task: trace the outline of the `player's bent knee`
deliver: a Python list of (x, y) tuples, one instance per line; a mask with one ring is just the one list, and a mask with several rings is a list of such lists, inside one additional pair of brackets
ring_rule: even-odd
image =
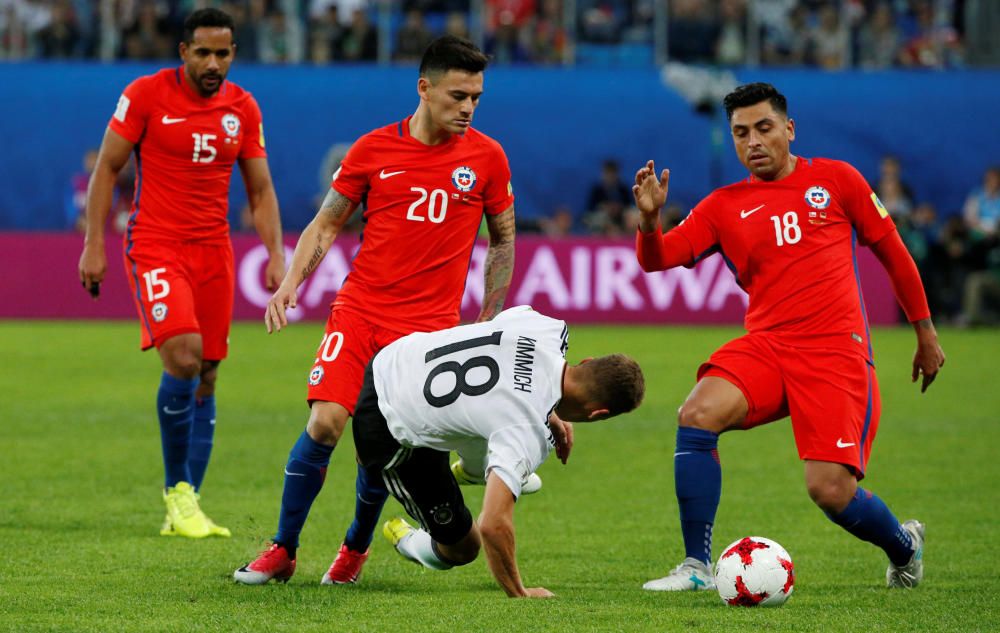
[(702, 402), (688, 400), (678, 409), (678, 426), (695, 428), (719, 433), (725, 429), (726, 418), (713, 407), (709, 406)]
[(307, 432), (314, 441), (327, 445), (336, 445), (340, 438), (346, 425), (349, 415), (346, 409), (339, 404), (328, 402), (315, 402), (312, 406), (311, 414), (307, 426)]
[(811, 481), (807, 484), (808, 494), (815, 504), (825, 512), (835, 514), (843, 510), (850, 502), (853, 496), (853, 491), (839, 481), (831, 479)]

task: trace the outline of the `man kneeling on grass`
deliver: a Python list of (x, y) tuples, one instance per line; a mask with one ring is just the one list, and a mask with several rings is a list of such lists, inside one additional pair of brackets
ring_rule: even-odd
[[(510, 597), (553, 597), (545, 587), (525, 588), (515, 558), (513, 507), (525, 483), (553, 449), (564, 464), (574, 443), (571, 422), (600, 421), (632, 410), (643, 400), (644, 380), (640, 366), (620, 353), (568, 365), (565, 360), (568, 331), (566, 324), (521, 306), (506, 310), (491, 321), (403, 337), (380, 351), (368, 366), (354, 416), (353, 430), (358, 456), (371, 481), (381, 480), (422, 528), (415, 528), (399, 517), (388, 521), (382, 530), (403, 557), (433, 569), (443, 570), (473, 562), (483, 546), (491, 572)], [(486, 473), (486, 487), (480, 520), (474, 523), (448, 462), (450, 450), (458, 451), (468, 469)]]

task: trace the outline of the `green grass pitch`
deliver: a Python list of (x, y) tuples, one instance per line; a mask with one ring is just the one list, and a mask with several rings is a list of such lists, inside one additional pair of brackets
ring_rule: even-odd
[[(0, 569), (0, 630), (21, 631), (543, 631), (994, 631), (1000, 629), (1000, 493), (1000, 425), (1000, 331), (944, 331), (940, 336), (949, 360), (939, 380), (923, 396), (908, 378), (914, 338), (908, 329), (881, 329), (874, 334), (884, 411), (865, 485), (879, 493), (902, 519), (915, 517), (927, 522), (926, 582), (915, 591), (888, 591), (884, 586), (884, 556), (835, 527), (808, 501), (788, 422), (722, 438), (723, 498), (715, 531), (715, 549), (750, 533), (773, 538), (789, 549), (797, 570), (796, 594), (780, 609), (752, 610), (725, 607), (713, 592), (673, 595), (641, 591), (642, 582), (664, 574), (683, 557), (671, 476), (676, 409), (691, 387), (696, 365), (738, 329), (573, 327), (569, 360), (618, 350), (632, 354), (646, 371), (648, 397), (638, 412), (603, 424), (577, 426), (577, 444), (567, 467), (552, 458), (539, 471), (546, 484), (540, 494), (520, 500), (516, 512), (519, 564), (527, 585), (547, 587), (559, 596), (550, 601), (509, 601), (495, 584), (483, 560), (442, 574), (405, 563), (378, 534), (363, 579), (357, 586), (321, 587), (318, 580), (330, 563), (353, 512), (353, 448), (348, 438), (337, 450), (303, 536), (297, 573), (289, 584), (248, 587), (233, 585), (230, 573), (261, 549), (276, 527), (285, 458), (306, 420), (305, 381), (322, 326), (302, 323), (268, 338), (259, 324), (240, 324), (233, 330), (231, 358), (220, 369), (217, 443), (203, 491), (203, 509), (234, 532), (234, 538), (197, 541), (160, 537), (162, 469), (154, 402), (160, 369), (155, 354), (137, 352), (138, 328), (134, 323), (0, 323), (0, 535), (5, 552)], [(477, 513), (482, 492), (467, 487), (469, 505)], [(384, 516), (402, 512), (392, 500)]]

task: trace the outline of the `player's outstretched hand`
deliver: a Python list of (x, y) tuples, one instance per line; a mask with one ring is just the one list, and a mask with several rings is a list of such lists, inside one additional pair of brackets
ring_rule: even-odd
[(96, 245), (85, 244), (78, 266), (79, 275), (84, 289), (88, 291), (95, 300), (98, 298), (99, 292), (98, 288), (106, 273), (107, 265), (106, 255), (102, 244)]
[(668, 192), (669, 176), (669, 170), (664, 168), (658, 180), (653, 161), (649, 160), (644, 167), (636, 172), (635, 181), (632, 190), (636, 205), (644, 217), (656, 216), (666, 200)]
[(555, 442), (555, 449), (557, 457), (563, 464), (567, 463), (574, 441), (574, 432), (571, 424), (561, 420), (555, 413), (551, 413), (548, 419), (549, 428), (552, 431)]
[(945, 364), (945, 355), (937, 340), (936, 333), (931, 337), (919, 337), (917, 348), (913, 359), (912, 382), (916, 382), (919, 376), (923, 376), (920, 393), (924, 393), (935, 379), (940, 369)]
[(534, 588), (525, 588), (526, 593), (526, 597), (531, 598), (552, 598), (556, 597), (554, 593), (542, 587), (536, 587)]
[(286, 310), (293, 309), (297, 306), (297, 292), (295, 288), (287, 288), (282, 284), (268, 302), (265, 314), (265, 326), (269, 334), (275, 331), (279, 331), (288, 325)]

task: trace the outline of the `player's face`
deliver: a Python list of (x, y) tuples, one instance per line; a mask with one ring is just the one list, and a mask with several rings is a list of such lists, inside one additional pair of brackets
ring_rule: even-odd
[(235, 51), (231, 32), (228, 28), (218, 27), (200, 27), (195, 29), (191, 43), (182, 42), (179, 48), (186, 72), (190, 80), (202, 96), (211, 96), (218, 91), (229, 70)]
[(787, 175), (790, 163), (790, 142), (794, 140), (794, 121), (775, 111), (768, 100), (754, 105), (734, 110), (730, 123), (735, 150), (740, 160), (753, 175), (763, 180), (773, 180)]
[(471, 73), (466, 71), (452, 69), (441, 75), (421, 78), (418, 84), (418, 91), (429, 112), (431, 119), (436, 127), (452, 134), (463, 134), (469, 127), (483, 91), (483, 72)]

